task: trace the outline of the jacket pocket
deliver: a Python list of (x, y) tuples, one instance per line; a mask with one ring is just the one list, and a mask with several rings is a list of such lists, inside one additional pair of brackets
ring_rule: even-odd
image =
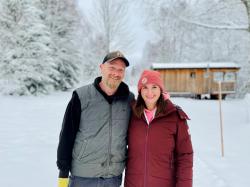
[(82, 141), (76, 140), (73, 151), (73, 155), (72, 156), (76, 159), (81, 160), (81, 158), (82, 158), (87, 146), (88, 141), (86, 139)]
[(166, 158), (162, 159), (164, 158), (157, 159), (155, 158), (150, 165), (151, 166), (151, 170), (150, 175), (153, 177), (165, 179), (172, 179), (174, 172), (173, 174), (174, 168), (174, 161), (173, 154), (169, 154), (164, 156)]

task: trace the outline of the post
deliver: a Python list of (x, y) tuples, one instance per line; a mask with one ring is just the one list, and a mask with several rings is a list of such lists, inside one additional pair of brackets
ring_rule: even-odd
[(249, 124), (250, 120), (250, 116), (249, 118), (250, 112), (249, 110), (250, 106), (250, 101), (249, 103), (250, 99), (250, 94), (246, 94), (245, 98), (246, 102), (247, 118), (247, 124)]
[(218, 82), (219, 88), (219, 105), (220, 119), (220, 129), (221, 143), (221, 153), (223, 158), (224, 156), (224, 143), (223, 138), (224, 140), (223, 135), (223, 128), (222, 113), (221, 100), (222, 100), (221, 85), (221, 81)]

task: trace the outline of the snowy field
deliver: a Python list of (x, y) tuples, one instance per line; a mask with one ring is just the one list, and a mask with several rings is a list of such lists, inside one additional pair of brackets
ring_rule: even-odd
[[(57, 180), (58, 172), (56, 166), (56, 152), (59, 133), (63, 116), (67, 103), (71, 97), (71, 93), (56, 93), (50, 96), (36, 97), (18, 97), (0, 96), (0, 174), (1, 182), (0, 186), (7, 187), (53, 187), (57, 186)], [(250, 98), (238, 100), (226, 100), (222, 102), (222, 106), (224, 129), (225, 156), (222, 159), (220, 149), (220, 137), (219, 108), (218, 101), (210, 100), (197, 100), (185, 98), (173, 98), (172, 100), (183, 108), (189, 115), (191, 119), (189, 122), (195, 154), (194, 173), (194, 187), (249, 187), (250, 185)]]

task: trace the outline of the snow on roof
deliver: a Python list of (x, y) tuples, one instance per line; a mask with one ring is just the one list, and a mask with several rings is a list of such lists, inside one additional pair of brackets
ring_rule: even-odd
[(151, 67), (153, 68), (151, 69), (181, 69), (198, 68), (231, 68), (240, 68), (240, 66), (238, 64), (230, 62), (224, 62), (218, 63), (212, 62), (208, 62), (206, 63), (152, 63)]

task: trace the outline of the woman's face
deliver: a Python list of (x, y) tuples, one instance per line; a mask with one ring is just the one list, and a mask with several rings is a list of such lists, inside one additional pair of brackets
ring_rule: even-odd
[(155, 84), (146, 84), (142, 87), (141, 91), (141, 95), (148, 109), (154, 109), (156, 106), (156, 104), (161, 94), (161, 90), (159, 86)]

